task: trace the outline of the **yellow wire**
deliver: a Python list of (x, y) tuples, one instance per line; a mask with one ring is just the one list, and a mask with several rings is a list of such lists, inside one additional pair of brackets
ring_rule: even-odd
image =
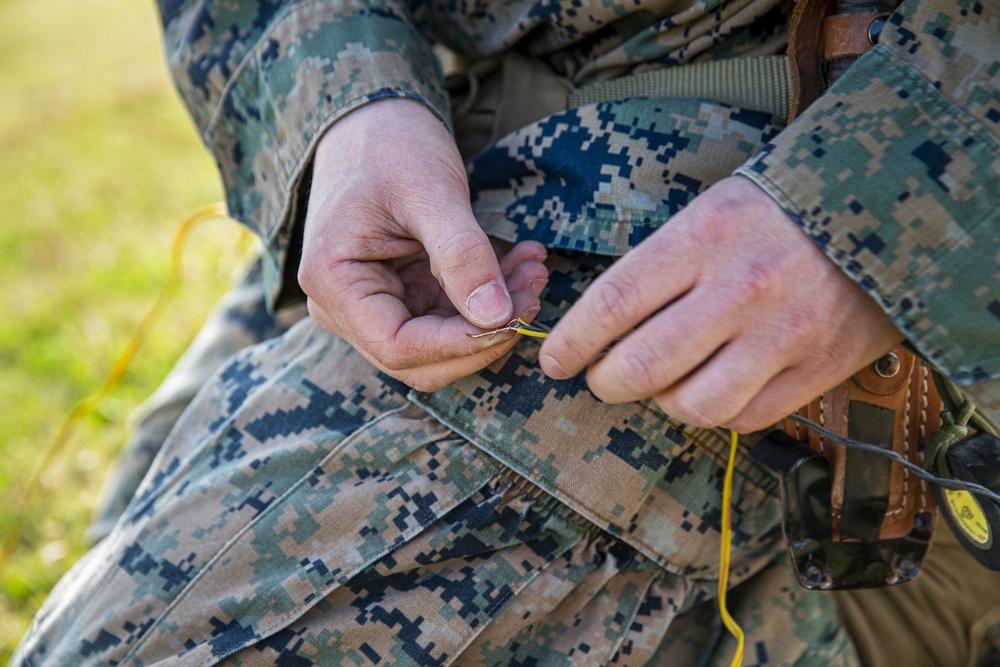
[[(732, 491), (738, 442), (738, 434), (730, 429), (730, 449), (724, 481), (722, 504), (722, 513), (720, 543), (720, 573), (718, 587), (718, 600), (720, 613), (724, 626), (737, 642), (736, 652), (730, 667), (742, 666), (745, 648), (745, 637), (742, 629), (729, 613), (726, 603), (726, 599), (731, 561), (732, 529)], [(523, 335), (539, 338), (547, 338), (549, 333), (514, 327), (514, 329)], [(526, 326), (530, 326), (518, 317), (517, 323)]]
[(731, 665), (735, 667), (742, 665), (744, 654), (744, 646), (745, 640), (743, 631), (729, 613), (726, 602), (731, 556), (732, 530), (732, 491), (738, 440), (737, 432), (730, 430), (730, 451), (724, 481), (722, 507), (720, 558), (720, 572), (718, 586), (718, 600), (720, 613), (724, 625), (737, 642), (736, 652)]
[[(726, 598), (731, 560), (732, 528), (732, 491), (738, 442), (738, 434), (730, 429), (730, 449), (724, 481), (722, 504), (722, 513), (720, 543), (720, 573), (718, 587), (718, 600), (721, 618), (726, 629), (736, 639), (737, 645), (731, 667), (740, 667), (743, 662), (745, 647), (745, 637), (742, 629), (729, 613), (726, 603)], [(512, 328), (523, 335), (538, 338), (548, 338), (548, 333), (514, 326)], [(531, 326), (518, 317), (517, 323), (526, 327)]]
[(225, 208), (220, 202), (197, 209), (183, 219), (175, 232), (171, 247), (171, 273), (155, 301), (138, 325), (111, 367), (98, 391), (76, 403), (67, 415), (22, 495), (20, 507), (0, 547), (0, 573), (4, 572), (10, 557), (19, 540), (30, 504), (41, 485), (42, 475), (63, 451), (77, 424), (87, 414), (101, 406), (108, 396), (122, 380), (136, 354), (143, 345), (147, 332), (159, 318), (182, 279), (182, 259), (184, 244), (191, 230), (197, 225), (210, 219), (226, 216)]
[[(525, 336), (544, 339), (549, 336), (549, 332), (537, 331), (520, 327), (513, 327), (514, 330)], [(517, 318), (516, 322), (525, 327), (530, 327), (530, 325), (521, 318)]]
[[(0, 548), (0, 574), (4, 571), (7, 562), (19, 538), (25, 515), (31, 500), (40, 485), (41, 475), (64, 448), (77, 422), (84, 416), (101, 405), (113, 389), (120, 383), (132, 360), (143, 344), (146, 332), (161, 315), (181, 280), (183, 245), (191, 229), (201, 222), (226, 215), (222, 204), (215, 204), (198, 209), (182, 220), (175, 234), (171, 248), (171, 274), (157, 298), (113, 364), (98, 392), (79, 401), (70, 411), (23, 495), (20, 509)], [(730, 431), (730, 451), (724, 480), (720, 556), (720, 570), (718, 596), (720, 612), (724, 625), (737, 641), (732, 667), (742, 666), (745, 640), (743, 631), (730, 614), (725, 603), (731, 558), (732, 526), (731, 528), (732, 490), (738, 439), (736, 431)], [(545, 339), (549, 333), (517, 329), (520, 334)]]

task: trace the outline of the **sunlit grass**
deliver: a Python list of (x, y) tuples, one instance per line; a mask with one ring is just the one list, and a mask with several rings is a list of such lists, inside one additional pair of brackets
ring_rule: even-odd
[[(0, 313), (0, 536), (11, 526), (26, 483), (36, 469), (63, 416), (77, 400), (96, 391), (113, 360), (168, 276), (170, 238), (178, 221), (192, 209), (221, 199), (218, 179), (171, 85), (159, 49), (159, 29), (153, 1), (0, 0)], [(52, 585), (86, 549), (84, 536), (102, 480), (125, 436), (124, 418), (158, 383), (200, 325), (247, 245), (233, 224), (220, 221), (201, 227), (191, 238), (184, 258), (188, 279), (112, 399), (83, 421), (59, 462), (44, 474), (45, 487), (28, 508), (20, 544), (0, 579), (0, 662), (4, 664)]]

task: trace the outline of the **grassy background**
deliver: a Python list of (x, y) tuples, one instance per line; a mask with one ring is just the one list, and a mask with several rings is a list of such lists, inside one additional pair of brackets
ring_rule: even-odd
[[(158, 21), (153, 0), (30, 0), (0, 0), (0, 285), (0, 470), (0, 537), (12, 526), (26, 485), (73, 402), (96, 391), (110, 365), (168, 276), (170, 239), (178, 221), (193, 208), (222, 199), (217, 175), (174, 91), (160, 53)], [(126, 414), (152, 391), (197, 330), (247, 246), (234, 224), (220, 220), (203, 226), (190, 238), (185, 256), (186, 281), (112, 400), (86, 418), (56, 464), (43, 473), (44, 490), (28, 505), (21, 542), (0, 578), (0, 665), (5, 663), (53, 583), (87, 550), (83, 538), (103, 478), (124, 439)]]

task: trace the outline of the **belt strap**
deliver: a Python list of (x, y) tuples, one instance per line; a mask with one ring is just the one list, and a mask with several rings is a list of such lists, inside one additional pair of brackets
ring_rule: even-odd
[(461, 154), (467, 160), (508, 133), (554, 113), (591, 104), (636, 97), (707, 99), (787, 117), (793, 85), (787, 56), (756, 56), (665, 67), (579, 88), (538, 61), (515, 52), (508, 52), (502, 56), (478, 62), (466, 69), (449, 75), (447, 82), (452, 102), (452, 113), (456, 136)]
[(792, 90), (792, 81), (788, 58), (784, 56), (758, 56), (705, 62), (655, 69), (576, 89), (569, 96), (568, 107), (573, 108), (605, 101), (635, 97), (704, 98), (736, 106), (764, 111), (787, 118)]

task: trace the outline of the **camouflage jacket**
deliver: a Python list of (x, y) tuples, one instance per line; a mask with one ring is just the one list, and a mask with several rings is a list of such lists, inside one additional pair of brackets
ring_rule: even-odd
[[(267, 272), (272, 293), (277, 293), (297, 211), (304, 205), (299, 193), (316, 140), (327, 127), (356, 108), (382, 98), (406, 96), (420, 101), (449, 123), (448, 99), (431, 41), (438, 40), (460, 54), (480, 58), (515, 48), (542, 60), (581, 85), (633, 71), (727, 57), (780, 53), (785, 47), (790, 0), (649, 0), (645, 2), (554, 0), (458, 3), (387, 0), (159, 0), (168, 57), (181, 93), (221, 170), (230, 213), (260, 235), (268, 247)], [(980, 0), (905, 0), (891, 18), (877, 46), (861, 58), (836, 85), (789, 127), (767, 126), (764, 147), (720, 161), (712, 178), (735, 172), (752, 179), (774, 197), (831, 258), (883, 306), (916, 349), (975, 396), (996, 422), (1000, 411), (1000, 301), (1000, 143), (1000, 5)], [(680, 135), (687, 144), (713, 134), (713, 119), (674, 113), (676, 127), (615, 128), (619, 143), (593, 158), (610, 167), (565, 183), (567, 170), (592, 143), (568, 140), (549, 152), (550, 168), (526, 167), (511, 142), (500, 142), (471, 166), (474, 209), (489, 233), (509, 239), (536, 237), (552, 246), (616, 257), (642, 239), (712, 181), (661, 169)], [(619, 107), (607, 104), (559, 116), (562, 127), (615, 125)], [(542, 120), (519, 134), (522, 149), (555, 126)], [(655, 101), (636, 100), (627, 116), (641, 118)], [(535, 179), (530, 193), (510, 187), (511, 179)], [(558, 180), (562, 189), (557, 207), (549, 195)], [(748, 124), (762, 129), (769, 121), (754, 118)]]

